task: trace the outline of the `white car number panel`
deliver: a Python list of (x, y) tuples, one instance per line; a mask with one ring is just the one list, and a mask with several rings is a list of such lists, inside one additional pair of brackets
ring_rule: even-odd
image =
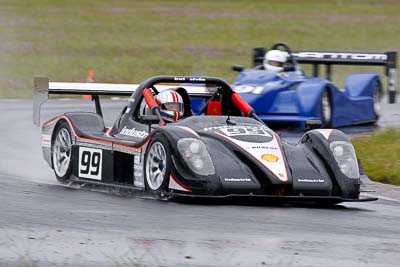
[(102, 151), (101, 149), (97, 149), (84, 147), (79, 147), (79, 165), (78, 176), (82, 178), (86, 178), (98, 180), (101, 180), (102, 174)]

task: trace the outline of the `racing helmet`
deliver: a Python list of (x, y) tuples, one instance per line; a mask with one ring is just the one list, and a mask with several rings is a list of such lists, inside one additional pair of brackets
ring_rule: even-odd
[(279, 50), (269, 50), (265, 55), (263, 65), (264, 63), (264, 66), (265, 70), (275, 72), (280, 72), (284, 70), (283, 64), (287, 61), (287, 53), (284, 52)]
[(172, 89), (168, 89), (161, 92), (155, 96), (155, 99), (159, 106), (161, 116), (165, 121), (174, 122), (180, 119), (184, 113), (184, 104), (181, 95)]

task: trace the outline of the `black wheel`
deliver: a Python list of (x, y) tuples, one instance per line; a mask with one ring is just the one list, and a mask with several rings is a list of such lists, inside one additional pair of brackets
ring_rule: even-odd
[(145, 155), (144, 177), (145, 183), (145, 187), (147, 191), (160, 197), (165, 190), (166, 190), (171, 170), (171, 153), (169, 145), (166, 139), (160, 135), (156, 135), (153, 139), (149, 145)]
[(381, 115), (382, 111), (381, 103), (382, 95), (382, 89), (381, 82), (378, 80), (376, 83), (374, 90), (373, 101), (373, 107), (376, 121)]
[(72, 134), (68, 123), (64, 121), (65, 122), (60, 123), (56, 129), (54, 137), (52, 141), (51, 151), (51, 155), (53, 166), (54, 171), (58, 181), (64, 184), (68, 183), (72, 174), (72, 161), (71, 157), (72, 153)]
[(330, 94), (328, 90), (325, 90), (323, 93), (321, 100), (321, 105), (322, 123), (326, 129), (332, 126), (332, 104)]

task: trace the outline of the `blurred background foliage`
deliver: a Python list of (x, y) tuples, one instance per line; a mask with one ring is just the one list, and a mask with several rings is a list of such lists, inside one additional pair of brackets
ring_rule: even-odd
[[(126, 0), (111, 1), (107, 0), (26, 0), (22, 1), (0, 0), (0, 98), (31, 98), (33, 76), (48, 76), (51, 80), (74, 81), (84, 81), (89, 70), (96, 71), (96, 80), (100, 82), (138, 83), (150, 76), (165, 74), (178, 75), (200, 74), (221, 77), (232, 83), (237, 74), (230, 69), (231, 64), (251, 65), (251, 48), (263, 46), (268, 47), (279, 41), (287, 42), (294, 50), (322, 50), (377, 51), (398, 50), (400, 42), (400, 0), (353, 0), (349, 1), (285, 0), (228, 0), (189, 0), (185, 1), (175, 0), (166, 1)], [(334, 81), (342, 86), (346, 75), (352, 72), (371, 70), (383, 74), (383, 68), (339, 67), (334, 70)]]
[(376, 181), (391, 184), (400, 185), (400, 131), (393, 130), (382, 131), (376, 132), (371, 135), (365, 135), (354, 138), (352, 141), (355, 147), (357, 155), (363, 165), (365, 171), (369, 177)]

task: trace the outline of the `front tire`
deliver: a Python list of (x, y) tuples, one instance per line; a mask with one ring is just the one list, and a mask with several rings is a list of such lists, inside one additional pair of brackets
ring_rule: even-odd
[(322, 95), (321, 102), (321, 106), (322, 122), (325, 128), (329, 128), (332, 127), (332, 105), (331, 98), (330, 94), (328, 90), (325, 90)]
[(169, 181), (169, 177), (171, 172), (171, 153), (169, 145), (165, 137), (159, 135), (154, 137), (147, 150), (145, 156), (144, 176), (145, 184), (146, 191), (158, 196), (161, 196), (166, 189)]
[(53, 168), (58, 181), (63, 184), (69, 184), (72, 173), (72, 134), (68, 123), (64, 121), (56, 128), (56, 132), (52, 141), (52, 145), (51, 149), (52, 159)]

